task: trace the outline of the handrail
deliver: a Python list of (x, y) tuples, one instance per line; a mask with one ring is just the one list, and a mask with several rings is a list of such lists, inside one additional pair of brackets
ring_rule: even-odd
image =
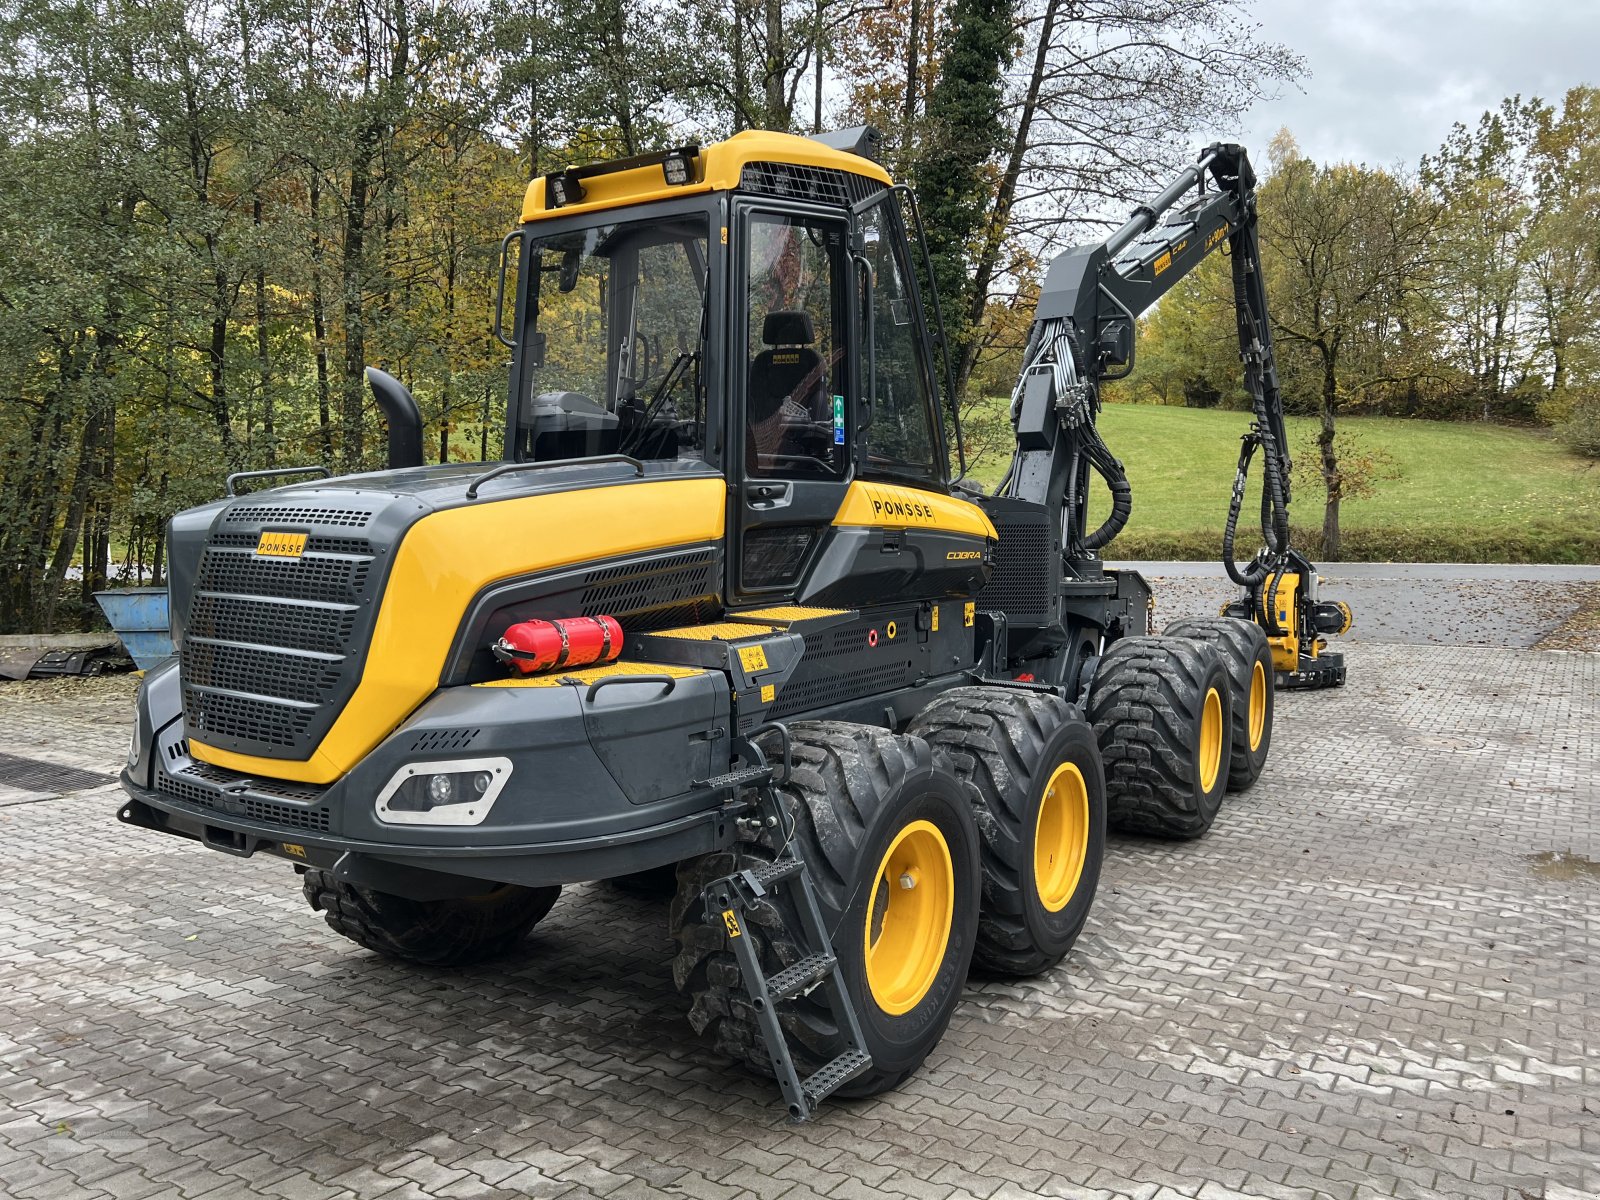
[(250, 479), (319, 472), (323, 478), (332, 478), (332, 472), (328, 467), (318, 464), (296, 467), (274, 468), (232, 473), (226, 477), (225, 492), (228, 497), (236, 496), (235, 486), (237, 482)]
[(503, 464), (473, 479), (466, 491), (467, 499), (476, 499), (480, 487), (491, 480), (510, 473), (576, 465), (617, 463), (632, 466), (639, 477), (644, 476), (644, 464), (634, 457), (621, 454), (613, 454), (590, 457)]

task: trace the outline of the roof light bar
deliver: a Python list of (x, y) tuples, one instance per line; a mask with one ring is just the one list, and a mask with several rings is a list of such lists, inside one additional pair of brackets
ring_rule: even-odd
[(586, 194), (582, 180), (604, 175), (661, 164), (665, 183), (671, 186), (683, 186), (696, 181), (698, 160), (702, 151), (699, 145), (691, 144), (664, 151), (658, 151), (623, 159), (580, 166), (570, 165), (561, 173), (548, 175), (546, 179), (546, 207), (552, 209), (582, 202)]

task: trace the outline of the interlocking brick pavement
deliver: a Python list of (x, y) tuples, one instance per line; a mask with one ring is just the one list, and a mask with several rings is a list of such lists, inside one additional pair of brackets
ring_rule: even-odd
[[(335, 937), (303, 903), (284, 863), (232, 860), (116, 824), (114, 790), (0, 805), (0, 1195), (9, 1198), (639, 1197), (1202, 1198), (1424, 1197), (1569, 1200), (1600, 1195), (1600, 881), (1582, 862), (1600, 860), (1600, 655), (1366, 644), (1349, 648), (1352, 686), (1340, 692), (1281, 696), (1274, 756), (1257, 787), (1229, 801), (1209, 838), (1177, 846), (1114, 836), (1097, 904), (1080, 945), (1060, 969), (1027, 983), (974, 980), (947, 1037), (922, 1073), (887, 1098), (830, 1104), (811, 1125), (788, 1126), (771, 1086), (725, 1063), (692, 1038), (670, 981), (663, 907), (598, 886), (571, 888), (514, 961), (447, 973), (391, 965)], [(99, 690), (56, 702), (0, 689), (0, 750), (107, 772), (120, 762), (126, 739), (126, 697)]]

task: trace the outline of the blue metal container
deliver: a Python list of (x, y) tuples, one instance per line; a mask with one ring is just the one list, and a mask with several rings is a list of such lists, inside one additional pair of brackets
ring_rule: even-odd
[(100, 591), (95, 593), (95, 598), (112, 628), (138, 668), (147, 670), (173, 654), (170, 632), (169, 600), (167, 589), (147, 587)]

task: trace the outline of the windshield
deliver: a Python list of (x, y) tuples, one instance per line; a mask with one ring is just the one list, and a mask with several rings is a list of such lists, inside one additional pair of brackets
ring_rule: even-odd
[(530, 239), (529, 326), (518, 341), (526, 360), (518, 449), (519, 458), (547, 460), (617, 453), (652, 459), (701, 458), (705, 447), (705, 362), (708, 217), (698, 214), (639, 221), (602, 223)]

